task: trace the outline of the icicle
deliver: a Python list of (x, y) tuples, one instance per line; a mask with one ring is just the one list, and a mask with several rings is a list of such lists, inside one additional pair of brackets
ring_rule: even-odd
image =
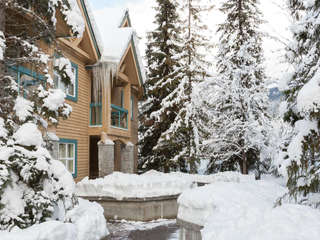
[(114, 79), (116, 79), (117, 75), (118, 65), (114, 62), (103, 62), (98, 64), (98, 65), (93, 67), (93, 99), (94, 103), (101, 103), (102, 97), (102, 90), (106, 88), (113, 87), (113, 83)]

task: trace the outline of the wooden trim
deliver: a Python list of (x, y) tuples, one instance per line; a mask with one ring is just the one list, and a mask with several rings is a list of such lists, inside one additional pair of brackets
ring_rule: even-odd
[(87, 53), (78, 47), (74, 46), (72, 43), (65, 39), (59, 39), (58, 41), (65, 45), (67, 47), (71, 48), (71, 52), (72, 51), (77, 54), (76, 55), (80, 56), (81, 59), (89, 60), (93, 60)]
[(118, 72), (118, 77), (122, 80), (129, 83), (129, 79), (128, 76), (121, 72)]
[(96, 50), (94, 51), (93, 51), (95, 56), (95, 60), (98, 61), (100, 59), (101, 55), (101, 54), (97, 41), (92, 25), (90, 21), (90, 19), (87, 11), (86, 6), (83, 0), (78, 0), (78, 5), (81, 6), (80, 8), (86, 20), (86, 28), (89, 29), (89, 37), (91, 45)]

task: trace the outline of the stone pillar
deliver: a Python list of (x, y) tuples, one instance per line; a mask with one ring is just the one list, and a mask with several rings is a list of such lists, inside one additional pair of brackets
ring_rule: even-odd
[(109, 174), (113, 173), (114, 169), (114, 142), (108, 139), (108, 140), (103, 141), (99, 141), (98, 146), (98, 161), (99, 173), (99, 177), (103, 177)]
[(121, 172), (126, 173), (134, 173), (134, 145), (130, 142), (128, 142), (126, 146), (121, 152)]

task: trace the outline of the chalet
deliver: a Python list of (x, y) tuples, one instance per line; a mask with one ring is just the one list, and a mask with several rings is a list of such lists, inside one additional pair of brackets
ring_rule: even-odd
[[(85, 21), (85, 30), (81, 38), (62, 37), (58, 38), (58, 47), (63, 56), (70, 60), (75, 74), (75, 82), (66, 87), (52, 70), (55, 86), (64, 89), (66, 96), (66, 101), (73, 109), (70, 117), (66, 120), (61, 120), (57, 127), (51, 127), (47, 136), (54, 142), (50, 155), (64, 163), (77, 182), (87, 176), (91, 178), (102, 177), (114, 171), (120, 171), (132, 173), (136, 171), (137, 165), (137, 135), (138, 101), (144, 95), (143, 82), (145, 77), (140, 55), (138, 49), (136, 33), (132, 28), (128, 11), (123, 11), (117, 20), (119, 24), (111, 25), (115, 20), (106, 14), (100, 21), (99, 30), (90, 7), (87, 0), (77, 0), (80, 10)], [(16, 69), (19, 82), (34, 78), (42, 80), (40, 75), (25, 67), (20, 67)], [(69, 36), (70, 29), (61, 17), (57, 16), (57, 36)], [(52, 57), (56, 52), (44, 43), (39, 46), (46, 50)], [(101, 35), (99, 31), (106, 34)]]

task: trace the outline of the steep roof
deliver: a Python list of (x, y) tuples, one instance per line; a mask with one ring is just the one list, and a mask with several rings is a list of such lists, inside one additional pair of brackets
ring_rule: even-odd
[(82, 8), (84, 12), (85, 18), (88, 24), (91, 37), (94, 43), (95, 47), (95, 49), (99, 58), (100, 58), (103, 52), (103, 42), (99, 31), (96, 23), (92, 9), (90, 4), (88, 0), (80, 0), (80, 3)]
[[(107, 8), (95, 12), (95, 18), (100, 31), (103, 37), (104, 49), (101, 59), (102, 62), (116, 62), (118, 65), (123, 58), (128, 48), (131, 44), (133, 49), (135, 60), (137, 66), (139, 78), (141, 85), (145, 82), (145, 78), (146, 78), (141, 56), (138, 47), (139, 43), (136, 34), (135, 30), (131, 27), (131, 23), (128, 10), (126, 10), (115, 8)], [(123, 27), (126, 22), (128, 27)]]

